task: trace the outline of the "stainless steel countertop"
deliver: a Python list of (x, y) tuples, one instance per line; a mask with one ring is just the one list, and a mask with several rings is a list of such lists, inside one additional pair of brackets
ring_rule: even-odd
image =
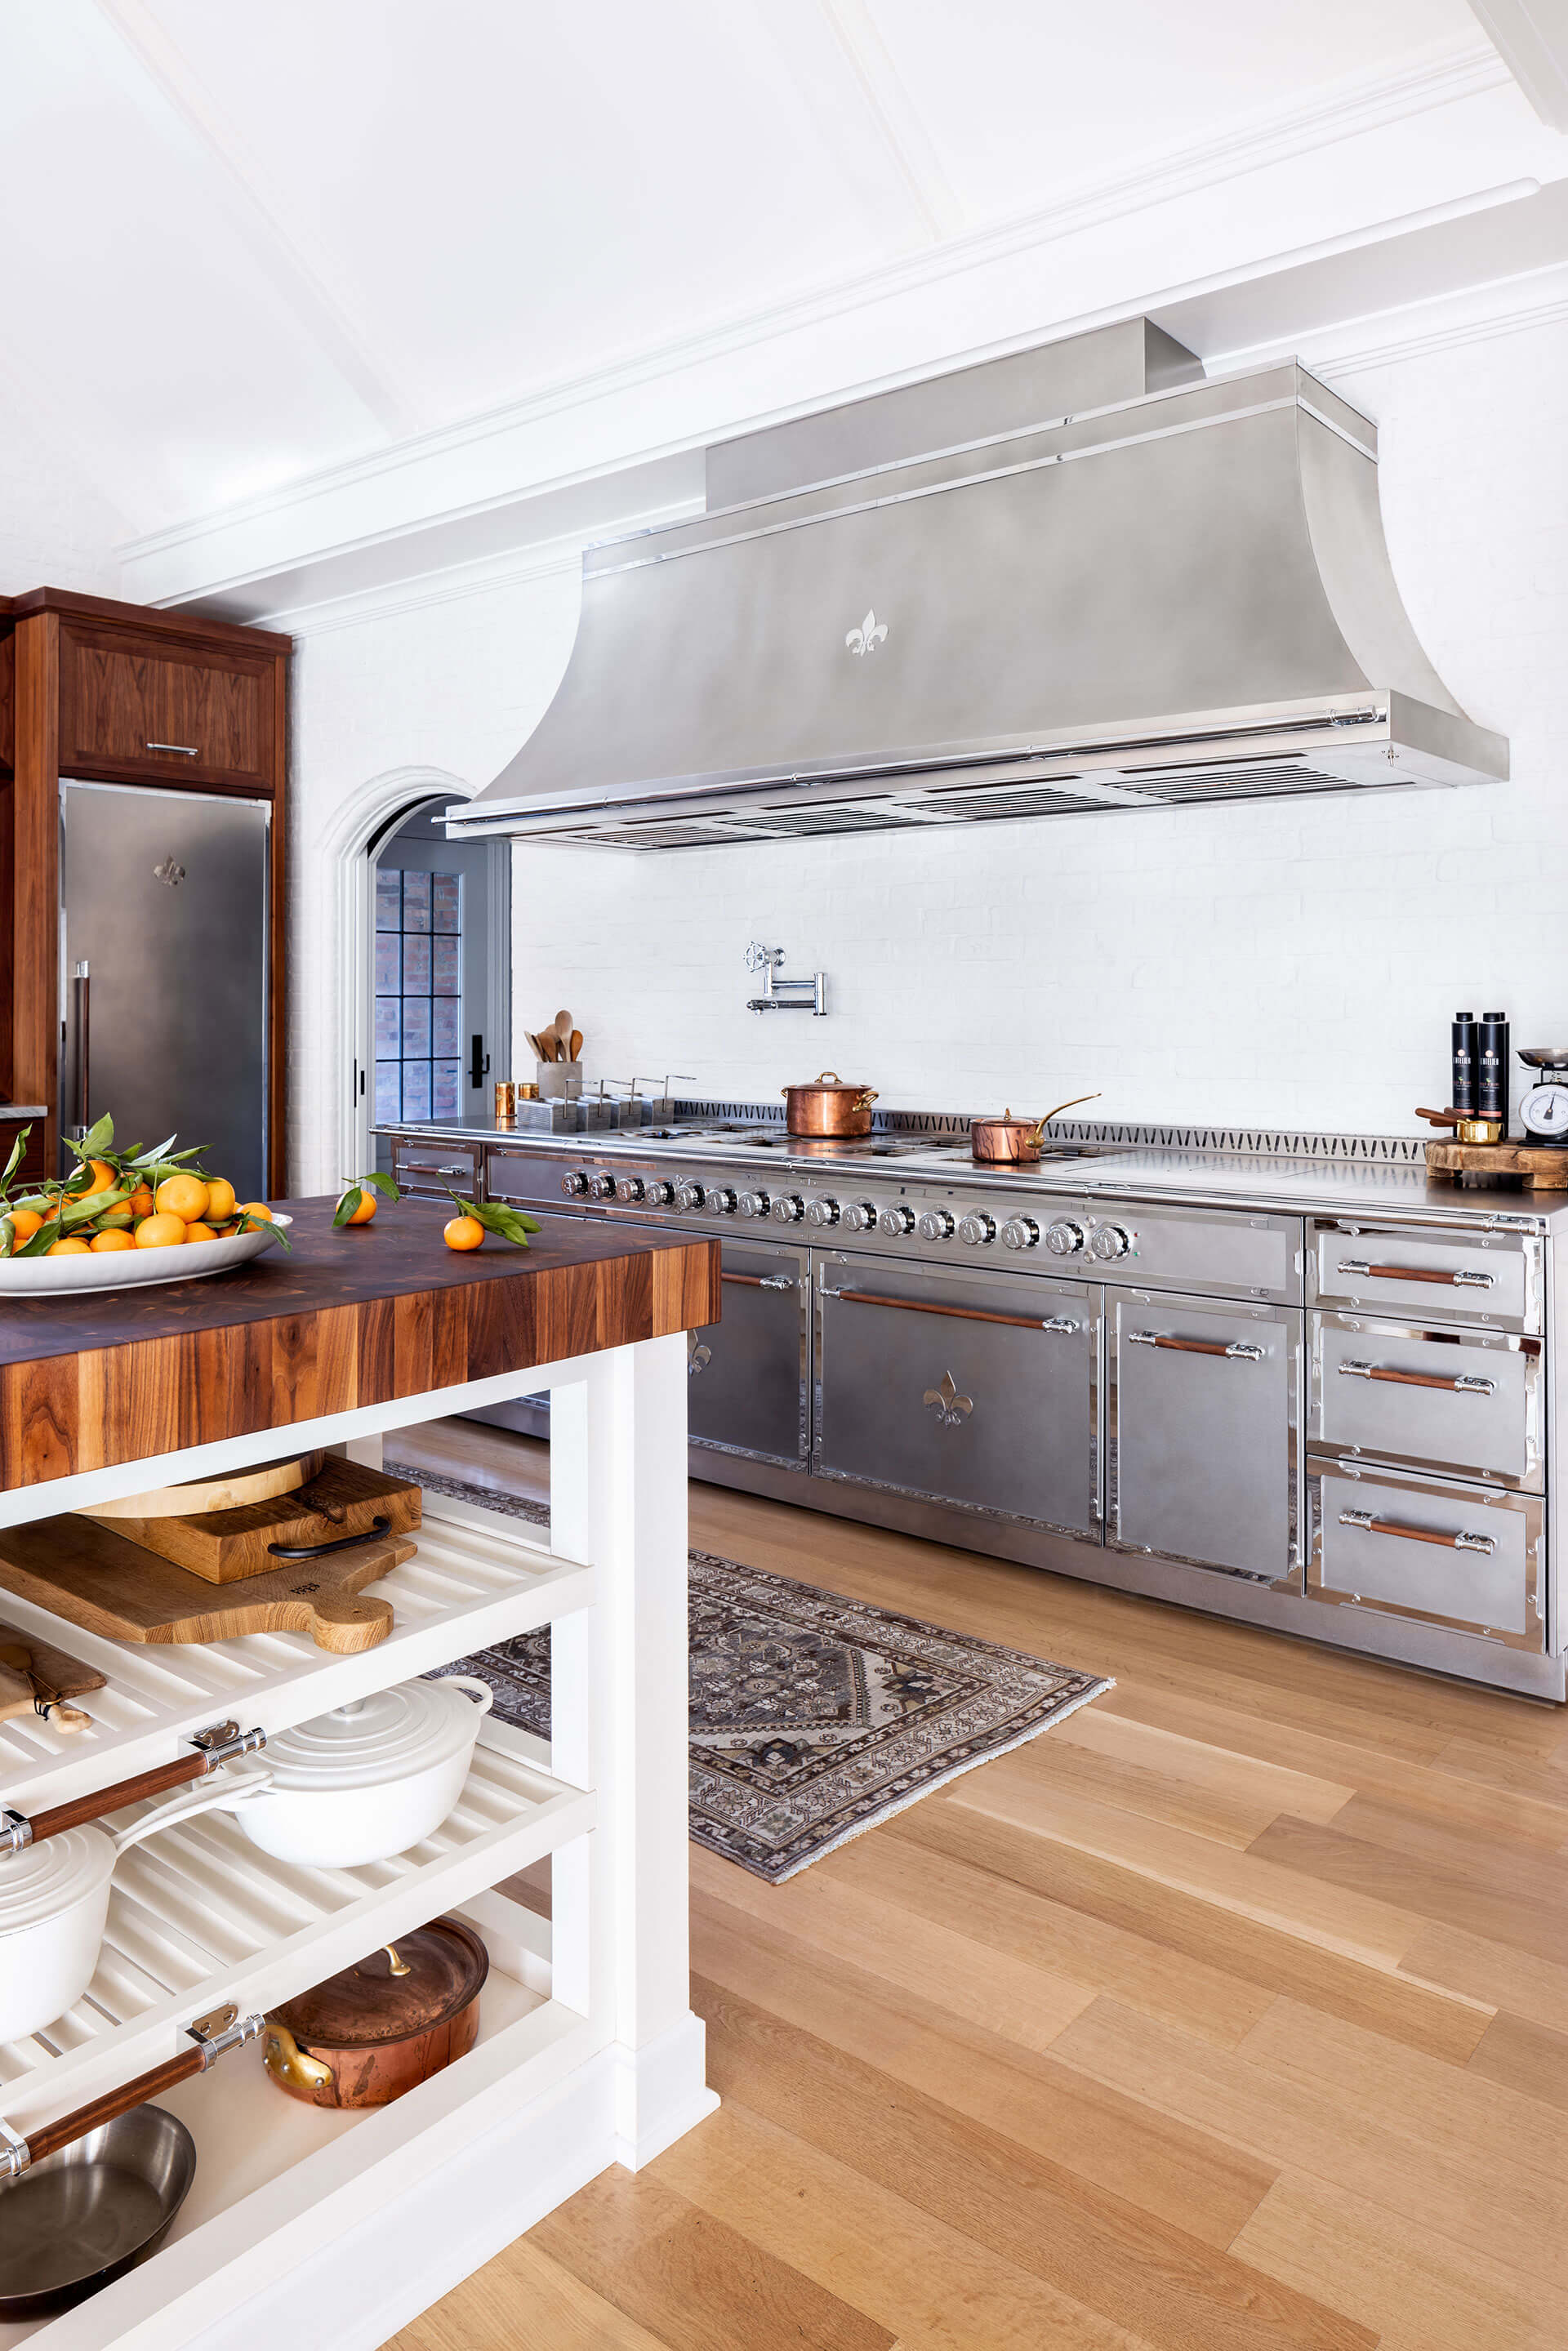
[(646, 1128), (568, 1135), (486, 1124), (404, 1122), (378, 1130), (388, 1134), (493, 1144), (591, 1164), (633, 1157), (658, 1163), (725, 1161), (816, 1174), (856, 1171), (886, 1186), (911, 1180), (1096, 1198), (1155, 1200), (1310, 1213), (1395, 1215), (1454, 1222), (1568, 1229), (1568, 1152), (1563, 1189), (1546, 1192), (1499, 1187), (1476, 1188), (1431, 1179), (1422, 1165), (1158, 1149), (1091, 1149), (1041, 1161), (1034, 1168), (977, 1166), (964, 1151), (902, 1147), (895, 1153), (878, 1153), (873, 1144), (760, 1148), (706, 1129), (659, 1140)]

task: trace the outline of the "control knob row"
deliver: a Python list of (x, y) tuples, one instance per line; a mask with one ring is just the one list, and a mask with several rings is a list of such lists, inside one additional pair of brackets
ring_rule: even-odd
[(654, 1179), (645, 1180), (636, 1176), (622, 1176), (614, 1182), (614, 1196), (621, 1204), (629, 1206), (641, 1203), (662, 1207), (672, 1205), (674, 1196), (674, 1188), (669, 1182)]

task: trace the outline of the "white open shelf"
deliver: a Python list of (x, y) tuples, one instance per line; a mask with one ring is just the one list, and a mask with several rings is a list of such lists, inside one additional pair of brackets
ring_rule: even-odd
[(107, 1674), (108, 1686), (78, 1701), (94, 1720), (81, 1731), (64, 1734), (31, 1714), (0, 1723), (0, 1802), (26, 1812), (44, 1809), (179, 1756), (183, 1740), (214, 1721), (232, 1716), (244, 1729), (257, 1725), (271, 1734), (374, 1690), (436, 1668), (473, 1650), (519, 1635), (592, 1602), (593, 1570), (555, 1558), (527, 1522), (429, 1494), (413, 1559), (368, 1588), (392, 1603), (395, 1623), (386, 1641), (354, 1656), (332, 1656), (303, 1634), (255, 1634), (211, 1644), (143, 1645), (98, 1636), (1, 1589), (0, 1617), (50, 1641)]
[(432, 1837), (389, 1860), (355, 1869), (316, 1869), (283, 1863), (257, 1851), (229, 1815), (210, 1813), (174, 1826), (126, 1855), (117, 1867), (99, 1965), (87, 1994), (57, 2022), (29, 2040), (0, 2044), (0, 2112), (22, 2131), (99, 2095), (187, 2047), (183, 2028), (211, 2009), (232, 2000), (243, 2013), (267, 2010), (364, 1957), (388, 1939), (468, 1900), (595, 1825), (595, 1797), (539, 1771), (507, 1725), (486, 1722), (458, 1804)]

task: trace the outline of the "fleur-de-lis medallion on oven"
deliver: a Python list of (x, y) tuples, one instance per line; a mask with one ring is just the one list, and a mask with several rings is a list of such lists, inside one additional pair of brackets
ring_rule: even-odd
[(856, 657), (862, 657), (875, 650), (888, 635), (888, 624), (877, 622), (873, 610), (869, 609), (861, 624), (848, 632), (844, 640), (847, 649)]
[(688, 1332), (688, 1360), (687, 1366), (688, 1377), (693, 1377), (700, 1374), (708, 1364), (711, 1360), (711, 1350), (702, 1340), (700, 1331)]
[(950, 1371), (945, 1371), (939, 1385), (925, 1392), (923, 1399), (924, 1406), (934, 1410), (938, 1425), (950, 1427), (960, 1426), (965, 1418), (973, 1413), (973, 1400), (969, 1396), (959, 1394)]

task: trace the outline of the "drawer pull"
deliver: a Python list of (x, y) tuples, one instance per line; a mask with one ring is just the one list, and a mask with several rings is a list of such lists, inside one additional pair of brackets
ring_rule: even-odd
[(793, 1278), (780, 1275), (763, 1277), (737, 1272), (723, 1271), (720, 1278), (723, 1282), (751, 1286), (771, 1291), (794, 1291), (798, 1287), (798, 1281)]
[(1128, 1334), (1130, 1343), (1249, 1362), (1259, 1362), (1264, 1360), (1266, 1350), (1255, 1343), (1237, 1341), (1227, 1343), (1180, 1338), (1175, 1335), (1147, 1332), (1133, 1332)]
[(827, 1288), (823, 1295), (852, 1302), (1033, 1330), (1056, 1332), (1075, 1331), (1081, 1326), (1070, 1318), (1057, 1317), (1047, 1320), (1004, 1313), (994, 1311), (965, 1308), (936, 1301), (900, 1299), (852, 1290)]
[(1378, 1519), (1369, 1511), (1345, 1510), (1339, 1512), (1339, 1523), (1364, 1531), (1416, 1541), (1438, 1546), (1492, 1555), (1497, 1550), (1496, 1538), (1463, 1531), (1450, 1535), (1399, 1522)]
[(1341, 1259), (1338, 1270), (1343, 1273), (1381, 1280), (1418, 1281), (1442, 1285), (1489, 1290), (1496, 1286), (1496, 1278), (1492, 1274), (1464, 1269), (1449, 1270), (1384, 1264)]
[(165, 753), (193, 758), (200, 757), (199, 747), (157, 742), (146, 742), (143, 748), (152, 753)]
[(1496, 1393), (1496, 1382), (1489, 1377), (1470, 1374), (1441, 1375), (1416, 1373), (1346, 1360), (1336, 1367), (1339, 1375), (1454, 1393), (1490, 1396)]
[(471, 1165), (467, 1163), (458, 1165), (434, 1165), (425, 1163), (403, 1162), (402, 1172), (405, 1174), (427, 1174), (442, 1176), (468, 1176), (472, 1173)]

